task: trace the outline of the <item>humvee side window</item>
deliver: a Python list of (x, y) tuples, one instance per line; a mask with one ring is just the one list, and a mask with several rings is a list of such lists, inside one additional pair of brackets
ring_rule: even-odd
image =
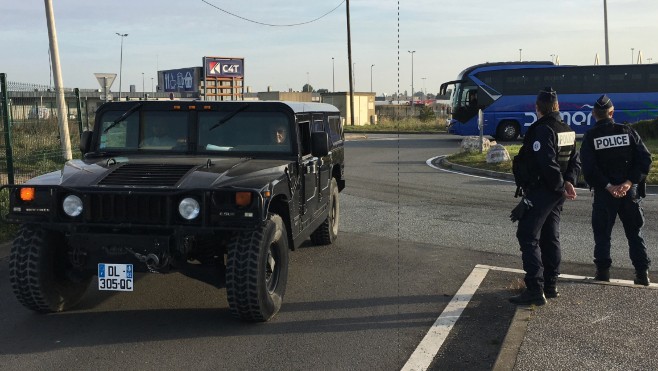
[(301, 155), (303, 156), (311, 154), (311, 131), (310, 122), (307, 121), (298, 123), (299, 127), (300, 139), (299, 137), (301, 148)]
[(330, 142), (333, 143), (337, 142), (343, 139), (343, 134), (342, 121), (340, 116), (329, 116), (328, 119), (328, 126), (329, 130)]

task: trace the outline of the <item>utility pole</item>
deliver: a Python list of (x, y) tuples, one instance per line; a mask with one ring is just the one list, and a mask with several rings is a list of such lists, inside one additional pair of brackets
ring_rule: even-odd
[(335, 62), (334, 64), (335, 59), (336, 58), (332, 57), (332, 92), (335, 92)]
[(354, 110), (353, 83), (352, 66), (351, 43), (350, 20), (349, 4), (349, 0), (346, 0), (346, 11), (347, 35), (348, 57), (349, 78), (350, 106), (351, 126), (354, 126), (355, 122), (354, 121)]
[(58, 110), (58, 121), (62, 154), (63, 158), (68, 161), (72, 159), (71, 146), (68, 126), (68, 122), (62, 76), (59, 56), (54, 14), (51, 0), (45, 0), (45, 6), (51, 54), (54, 78), (55, 82), (56, 99)]

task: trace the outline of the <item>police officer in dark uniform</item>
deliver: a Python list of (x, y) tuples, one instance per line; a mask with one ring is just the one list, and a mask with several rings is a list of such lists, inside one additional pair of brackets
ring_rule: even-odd
[(576, 199), (576, 191), (574, 186), (580, 170), (580, 161), (575, 146), (575, 132), (561, 120), (557, 94), (550, 86), (539, 92), (536, 101), (536, 109), (538, 120), (532, 124), (525, 136), (521, 151), (528, 153), (526, 165), (533, 181), (523, 188), (525, 197), (534, 205), (520, 218), (516, 235), (521, 248), (526, 289), (520, 294), (509, 299), (513, 304), (536, 305), (546, 304), (546, 297), (553, 298), (559, 296), (557, 286), (561, 257), (559, 234), (560, 216), (565, 199)]
[(597, 123), (584, 135), (580, 153), (583, 163), (583, 170), (586, 181), (594, 191), (592, 222), (595, 243), (594, 252), (594, 261), (596, 268), (595, 280), (610, 281), (609, 271), (612, 261), (610, 256), (611, 240), (611, 232), (618, 214), (628, 240), (630, 257), (636, 272), (635, 284), (649, 285), (648, 271), (650, 264), (641, 230), (644, 223), (644, 218), (641, 202), (645, 189), (645, 181), (651, 165), (651, 155), (635, 130), (626, 125), (616, 124), (613, 120), (614, 109), (612, 101), (605, 94), (596, 101), (592, 113)]

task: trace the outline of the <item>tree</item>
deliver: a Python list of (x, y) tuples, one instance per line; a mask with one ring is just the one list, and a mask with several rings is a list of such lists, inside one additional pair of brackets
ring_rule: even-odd
[(309, 84), (305, 84), (302, 88), (302, 92), (314, 92), (313, 87)]
[(327, 89), (318, 89), (317, 92), (318, 93), (322, 94), (323, 93), (327, 93), (330, 91)]
[(420, 109), (419, 119), (423, 122), (427, 122), (436, 119), (436, 116), (431, 106), (422, 106), (421, 111)]

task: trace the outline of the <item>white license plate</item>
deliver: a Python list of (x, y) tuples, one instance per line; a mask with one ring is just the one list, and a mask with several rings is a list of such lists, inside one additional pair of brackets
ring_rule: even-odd
[(133, 264), (114, 264), (98, 263), (98, 290), (117, 291), (133, 291)]

